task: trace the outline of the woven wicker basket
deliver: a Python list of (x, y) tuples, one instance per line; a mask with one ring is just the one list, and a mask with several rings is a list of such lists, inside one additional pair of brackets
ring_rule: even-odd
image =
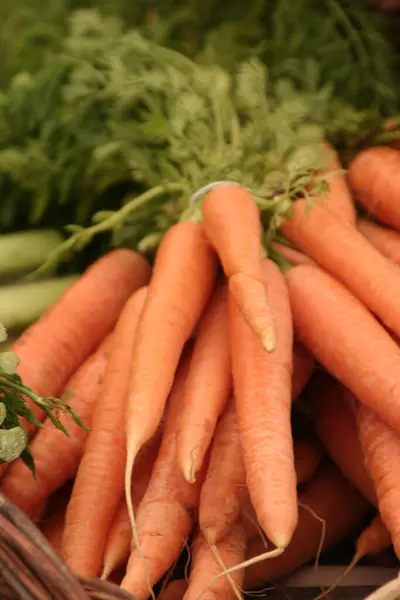
[(44, 537), (28, 518), (7, 499), (4, 495), (0, 493), (0, 600), (7, 600), (135, 600), (132, 595), (123, 591), (117, 586), (104, 581), (93, 579), (76, 579), (51, 548)]

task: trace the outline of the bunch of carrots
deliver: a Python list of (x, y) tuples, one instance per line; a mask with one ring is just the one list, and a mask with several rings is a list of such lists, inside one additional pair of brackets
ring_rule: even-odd
[[(331, 179), (329, 191), (310, 211), (302, 197), (294, 202), (292, 214), (281, 226), (282, 241), (272, 244), (287, 266), (281, 270), (263, 251), (259, 210), (249, 190), (234, 184), (216, 185), (201, 202), (201, 222), (183, 221), (171, 227), (160, 243), (153, 269), (140, 254), (122, 249), (112, 251), (93, 264), (13, 346), (20, 359), (19, 373), (27, 386), (42, 394), (68, 394), (69, 403), (90, 431), (64, 419), (70, 437), (55, 429), (36, 405), (32, 407), (43, 426), (37, 430), (27, 423), (37, 476), (33, 478), (21, 460), (1, 467), (0, 490), (36, 521), (71, 570), (80, 576), (112, 578), (139, 600), (154, 597), (173, 600), (204, 600), (242, 598), (242, 590), (255, 588), (292, 572), (353, 532), (359, 535), (352, 564), (392, 546), (400, 557), (400, 321), (400, 151), (386, 146), (363, 150), (350, 165), (347, 177), (342, 172)], [(191, 559), (186, 579), (169, 581), (168, 576), (186, 546)], [(309, 426), (296, 431), (292, 416), (297, 407), (311, 416)], [(331, 170), (341, 169), (336, 156)]]

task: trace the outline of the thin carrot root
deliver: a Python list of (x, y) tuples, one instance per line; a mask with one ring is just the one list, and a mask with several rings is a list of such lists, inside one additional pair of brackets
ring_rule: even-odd
[(356, 556), (364, 557), (365, 556), (373, 556), (381, 552), (392, 545), (392, 541), (391, 536), (384, 524), (379, 513), (378, 513), (367, 528), (361, 533), (358, 539), (356, 549)]

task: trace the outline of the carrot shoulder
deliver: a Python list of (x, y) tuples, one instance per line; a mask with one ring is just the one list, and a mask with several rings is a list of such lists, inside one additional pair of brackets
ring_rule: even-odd
[[(363, 235), (353, 226), (343, 222), (321, 206), (317, 205), (307, 212), (305, 201), (301, 200), (296, 202), (294, 206), (293, 217), (289, 219), (283, 227), (283, 231), (286, 237), (312, 256), (325, 270), (329, 272), (339, 280), (375, 314), (391, 330), (400, 336), (400, 306), (396, 299), (400, 296), (400, 271), (396, 265), (385, 257), (365, 239)], [(390, 282), (390, 293), (388, 293), (388, 282)]]
[(115, 328), (102, 390), (93, 415), (92, 428), (86, 443), (82, 460), (76, 477), (72, 495), (68, 508), (62, 550), (64, 560), (72, 571), (83, 576), (94, 577), (99, 574), (108, 533), (123, 494), (124, 467), (126, 459), (126, 441), (124, 435), (124, 417), (128, 387), (133, 341), (148, 288), (140, 288), (127, 302)]
[[(73, 422), (68, 416), (60, 415), (60, 420), (69, 433), (69, 437), (54, 427), (53, 423), (47, 417), (43, 427), (34, 438), (30, 448), (35, 460), (36, 478), (30, 477), (28, 469), (21, 459), (12, 464), (1, 485), (2, 490), (8, 498), (23, 510), (28, 511), (37, 503), (49, 496), (75, 475), (81, 459), (85, 442), (88, 432)], [(100, 394), (112, 339), (112, 333), (83, 364), (71, 378), (66, 387), (66, 391), (69, 397), (68, 401), (71, 407), (79, 415), (86, 427), (91, 428), (93, 410)]]
[(262, 269), (262, 231), (259, 210), (251, 194), (243, 187), (231, 184), (218, 186), (208, 193), (202, 205), (202, 214), (205, 231), (208, 238), (218, 253), (224, 271), (229, 283), (229, 290), (238, 306), (245, 320), (260, 339), (267, 352), (275, 349), (275, 327), (268, 301)]
[[(131, 482), (131, 473), (137, 452), (155, 433), (161, 421), (166, 401), (173, 384), (175, 374), (184, 345), (192, 333), (214, 289), (218, 268), (217, 256), (205, 236), (202, 225), (192, 222), (182, 222), (170, 228), (162, 240), (157, 255), (148, 294), (139, 325), (133, 348), (131, 376), (126, 413), (127, 461), (125, 476), (125, 485), (128, 507)], [(133, 511), (129, 510), (132, 524), (134, 520)]]
[(371, 408), (400, 433), (400, 350), (396, 343), (371, 314), (347, 289), (322, 270), (307, 266), (299, 266), (291, 269), (287, 275), (295, 331), (297, 336), (320, 363), (362, 402)]
[(356, 201), (371, 215), (375, 216), (379, 221), (400, 231), (400, 207), (399, 203), (400, 175), (400, 151), (387, 147), (375, 147), (363, 150), (354, 158), (349, 167), (349, 181), (354, 193)]
[(296, 526), (298, 514), (291, 423), (291, 393), (293, 332), (291, 311), (285, 279), (276, 266), (267, 259), (263, 265), (263, 273), (269, 292), (269, 301), (276, 325), (277, 349), (271, 354), (265, 353), (258, 339), (244, 320), (231, 295), (229, 299), (230, 321), (230, 338), (235, 399), (249, 491), (260, 525), (272, 542), (278, 547), (286, 547)]
[(230, 393), (232, 383), (228, 334), (228, 319), (227, 290), (226, 286), (219, 286), (211, 299), (200, 322), (194, 348), (187, 380), (185, 386), (183, 411), (180, 420), (180, 430), (178, 439), (177, 458), (181, 470), (187, 481), (193, 482), (197, 472), (201, 469), (205, 455), (210, 445), (216, 424)]

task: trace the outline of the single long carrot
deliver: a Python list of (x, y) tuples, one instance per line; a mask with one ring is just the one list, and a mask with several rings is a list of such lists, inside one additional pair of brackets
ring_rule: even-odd
[(371, 314), (347, 289), (323, 271), (309, 266), (299, 266), (291, 268), (287, 275), (294, 325), (297, 336), (319, 362), (362, 402), (369, 406), (400, 433), (400, 350), (396, 343)]
[(302, 485), (307, 482), (313, 477), (320, 466), (325, 456), (324, 448), (316, 436), (308, 436), (307, 438), (295, 440), (294, 445), (295, 473), (296, 472), (297, 485)]
[[(123, 566), (127, 561), (130, 554), (132, 539), (132, 530), (125, 498), (123, 498), (108, 534), (107, 545), (104, 553), (102, 579), (107, 579), (111, 573)], [(161, 439), (161, 430), (140, 450), (133, 472), (131, 495), (134, 508), (138, 507), (146, 492), (150, 479), (159, 448)]]
[(278, 242), (271, 242), (270, 246), (280, 253), (282, 257), (286, 259), (290, 263), (294, 266), (301, 264), (307, 264), (316, 266), (316, 262), (305, 254), (294, 248), (292, 248)]
[(228, 321), (227, 290), (226, 286), (222, 286), (217, 289), (209, 303), (199, 325), (188, 376), (185, 386), (185, 397), (183, 409), (180, 421), (180, 430), (178, 439), (177, 458), (179, 466), (187, 481), (193, 482), (197, 472), (201, 469), (205, 455), (210, 445), (216, 424), (230, 393), (232, 383), (228, 334)]
[(179, 416), (182, 411), (184, 386), (189, 367), (190, 354), (186, 352), (181, 361), (168, 402), (161, 445), (148, 487), (139, 507), (137, 514), (134, 541), (125, 576), (121, 584), (124, 589), (133, 593), (138, 600), (147, 599), (152, 587), (177, 559), (193, 527), (199, 500), (200, 490), (203, 478), (201, 473), (192, 485), (185, 480), (176, 462), (177, 437), (179, 430)]
[(313, 380), (308, 390), (307, 399), (312, 405), (316, 420), (315, 424), (317, 433), (331, 458), (345, 476), (372, 504), (376, 506), (376, 496), (372, 482), (364, 466), (363, 454), (359, 440), (356, 420), (346, 400), (346, 391), (339, 382), (328, 375), (320, 372)]
[(242, 454), (242, 450), (234, 400), (231, 399), (222, 416), (216, 428), (210, 459), (204, 483), (201, 490), (199, 512), (199, 527), (209, 544), (215, 544), (224, 538), (232, 528), (239, 516), (244, 494), (246, 490), (246, 474)]
[(265, 353), (258, 339), (242, 317), (233, 298), (229, 297), (230, 337), (235, 400), (249, 491), (260, 525), (272, 542), (278, 547), (284, 548), (288, 545), (296, 525), (298, 516), (296, 484), (290, 416), (292, 400), (291, 393), (293, 328), (288, 292), (284, 277), (274, 263), (266, 259), (263, 264), (263, 273), (269, 292), (269, 300), (276, 327), (278, 343), (273, 354)]
[(124, 307), (115, 329), (100, 397), (96, 405), (92, 420), (92, 429), (87, 439), (82, 460), (76, 477), (71, 500), (68, 507), (62, 551), (64, 560), (71, 570), (81, 576), (94, 577), (99, 574), (108, 533), (123, 494), (124, 467), (126, 459), (126, 442), (124, 434), (124, 420), (133, 343), (136, 333), (138, 323), (147, 293), (145, 286), (133, 294)]
[(387, 227), (382, 226), (368, 219), (359, 219), (358, 224), (358, 229), (367, 240), (386, 257), (390, 259), (397, 264), (400, 264), (400, 233)]
[(364, 456), (366, 469), (373, 481), (378, 501), (378, 508), (383, 522), (392, 537), (394, 549), (398, 557), (400, 556), (400, 513), (398, 509), (398, 499), (400, 491), (400, 477), (398, 467), (400, 456), (400, 441), (396, 434), (369, 409), (362, 405), (358, 405), (356, 411), (359, 436)]
[(218, 186), (208, 193), (202, 204), (202, 215), (205, 232), (218, 254), (229, 284), (229, 290), (245, 320), (260, 340), (265, 349), (269, 352), (275, 349), (275, 329), (273, 317), (269, 306), (262, 268), (262, 232), (259, 209), (252, 196), (246, 189), (240, 186), (231, 184)]
[(315, 362), (313, 355), (308, 351), (302, 343), (297, 340), (295, 340), (293, 344), (293, 361), (292, 384), (292, 398), (294, 402), (303, 391), (311, 378), (314, 370)]
[(360, 152), (349, 165), (349, 181), (354, 193), (356, 201), (371, 215), (375, 216), (380, 221), (400, 231), (399, 183), (400, 179), (400, 151), (387, 147), (372, 147)]
[[(329, 178), (329, 191), (325, 195), (321, 197), (321, 204), (342, 220), (354, 225), (356, 222), (356, 211), (351, 192), (348, 183), (346, 174), (336, 174)], [(343, 166), (336, 152), (332, 146), (325, 142), (325, 146), (328, 151), (334, 153), (330, 161), (329, 167), (325, 170), (325, 174), (327, 174), (342, 170)]]
[(202, 225), (192, 222), (181, 222), (169, 229), (160, 243), (156, 259), (152, 278), (133, 349), (131, 377), (126, 414), (127, 460), (125, 475), (125, 489), (131, 522), (134, 527), (134, 514), (130, 501), (131, 476), (134, 462), (138, 451), (155, 433), (161, 421), (166, 401), (173, 384), (174, 376), (184, 345), (192, 333), (213, 291), (218, 271), (217, 256), (205, 236)]
[[(14, 462), (0, 485), (2, 491), (7, 497), (24, 511), (30, 510), (35, 504), (48, 497), (76, 474), (83, 452), (84, 445), (88, 432), (76, 424), (67, 416), (60, 415), (60, 420), (69, 433), (69, 438), (61, 431), (55, 428), (49, 418), (44, 423), (43, 429), (38, 432), (30, 447), (35, 460), (36, 478), (30, 477), (28, 468), (20, 459)], [(87, 428), (91, 427), (92, 415), (96, 402), (100, 394), (112, 340), (112, 333), (83, 364), (72, 377), (66, 386), (66, 391), (69, 397), (68, 403), (80, 417)]]
[[(140, 254), (124, 249), (119, 249), (110, 252), (95, 262), (57, 301), (42, 317), (19, 337), (12, 348), (21, 361), (17, 370), (25, 385), (40, 395), (58, 396), (69, 379), (78, 368), (112, 330), (126, 301), (135, 290), (146, 284), (150, 276), (150, 266)], [(46, 414), (28, 399), (28, 404), (39, 420), (43, 420)], [(33, 431), (33, 427), (27, 423), (28, 430)], [(6, 466), (2, 465), (0, 472), (4, 472)]]
[(246, 540), (242, 524), (236, 523), (224, 539), (213, 546), (208, 544), (204, 537), (200, 534), (193, 540), (192, 547), (193, 558), (188, 588), (182, 600), (229, 600), (242, 597), (240, 591), (242, 587), (244, 578), (244, 569), (239, 569), (224, 577), (220, 577), (213, 582), (214, 578), (220, 576), (223, 571), (241, 564), (244, 560), (246, 551)]
[[(400, 271), (397, 265), (385, 257), (365, 239), (363, 235), (353, 226), (343, 222), (321, 206), (317, 205), (307, 212), (305, 200), (295, 201), (293, 216), (284, 224), (283, 229), (285, 236), (315, 259), (325, 270), (329, 272), (340, 281), (357, 297), (391, 330), (400, 336), (400, 307), (397, 299), (400, 295)], [(388, 282), (390, 282), (390, 293), (388, 293)]]
[[(290, 573), (304, 564), (318, 556), (320, 549), (326, 549), (333, 546), (352, 531), (362, 522), (369, 508), (369, 504), (355, 488), (350, 484), (333, 464), (328, 463), (319, 470), (313, 479), (306, 484), (299, 494), (299, 499), (301, 506), (298, 525), (292, 541), (283, 554), (278, 557), (253, 565), (246, 570), (245, 579), (245, 589), (253, 589), (262, 585), (267, 581), (275, 580)], [(251, 558), (266, 552), (263, 539), (255, 538), (250, 543), (247, 557)]]

